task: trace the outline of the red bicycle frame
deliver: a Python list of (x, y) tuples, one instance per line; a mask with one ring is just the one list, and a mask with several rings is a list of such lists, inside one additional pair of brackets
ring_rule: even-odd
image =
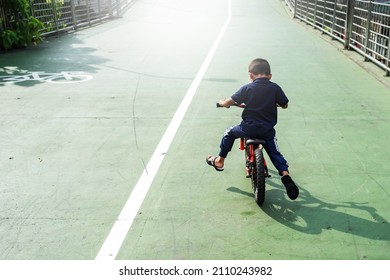
[[(246, 147), (246, 140), (245, 138), (241, 138), (240, 140), (240, 144), (239, 149), (243, 151), (245, 151), (247, 148), (247, 159), (246, 159), (249, 164), (255, 164), (255, 156), (254, 149), (255, 149), (254, 145), (248, 145), (248, 147)], [(265, 176), (267, 177), (271, 177), (269, 174), (267, 164), (264, 156), (263, 158), (264, 165), (265, 171)], [(247, 177), (249, 177), (251, 176), (249, 168), (247, 163), (246, 168), (246, 173)]]

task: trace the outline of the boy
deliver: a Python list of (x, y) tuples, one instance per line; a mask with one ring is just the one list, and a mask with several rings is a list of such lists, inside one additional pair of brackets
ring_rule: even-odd
[(267, 60), (259, 58), (252, 61), (249, 65), (249, 75), (252, 82), (243, 86), (234, 94), (230, 98), (219, 100), (219, 106), (228, 108), (234, 104), (240, 104), (244, 103), (245, 107), (242, 114), (242, 122), (238, 125), (228, 128), (221, 140), (219, 156), (217, 157), (209, 155), (206, 159), (207, 163), (212, 166), (218, 171), (224, 171), (224, 162), (227, 155), (232, 149), (235, 139), (240, 138), (260, 138), (266, 140), (264, 147), (273, 164), (278, 171), (282, 182), (286, 188), (287, 194), (291, 200), (295, 200), (299, 194), (299, 190), (292, 179), (289, 174), (287, 161), (279, 151), (276, 141), (276, 132), (274, 128), (277, 122), (277, 106), (286, 109), (289, 101), (281, 88), (277, 84), (270, 81), (272, 77), (270, 66)]

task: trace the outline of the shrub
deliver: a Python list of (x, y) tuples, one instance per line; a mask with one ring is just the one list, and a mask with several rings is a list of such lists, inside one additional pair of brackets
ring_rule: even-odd
[(0, 0), (0, 3), (5, 15), (7, 16), (7, 24), (3, 27), (5, 20), (0, 18), (0, 50), (2, 49), (7, 50), (13, 48), (19, 48), (26, 47), (33, 43), (34, 44), (39, 43), (42, 39), (40, 31), (43, 27), (43, 23), (30, 15), (30, 9), (28, 0)]

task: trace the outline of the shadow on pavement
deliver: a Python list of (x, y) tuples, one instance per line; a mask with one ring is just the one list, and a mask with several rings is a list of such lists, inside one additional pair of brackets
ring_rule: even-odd
[[(266, 196), (265, 201), (261, 208), (267, 215), (276, 221), (288, 227), (303, 233), (310, 234), (319, 234), (325, 230), (335, 230), (375, 240), (390, 240), (390, 224), (382, 217), (378, 214), (376, 209), (366, 203), (344, 202), (326, 202), (312, 196), (309, 191), (300, 186), (300, 197), (295, 201), (290, 201), (286, 196), (283, 184), (278, 185), (272, 182), (267, 184), (277, 188), (270, 189), (266, 190)], [(244, 191), (236, 187), (231, 187), (226, 190), (253, 198), (253, 193)], [(357, 215), (352, 214), (353, 212)]]
[[(18, 50), (14, 50), (4, 53), (0, 53), (0, 87), (4, 86), (8, 84), (12, 84), (24, 87), (31, 87), (48, 80), (55, 75), (59, 76), (61, 72), (85, 73), (93, 73), (97, 72), (97, 65), (107, 62), (109, 60), (93, 53), (98, 49), (81, 46), (83, 42), (78, 38), (77, 34), (69, 34), (58, 38), (54, 38), (37, 46)], [(37, 72), (42, 74), (32, 76), (31, 72)], [(63, 78), (62, 82), (67, 82)], [(60, 82), (57, 77), (57, 82)]]

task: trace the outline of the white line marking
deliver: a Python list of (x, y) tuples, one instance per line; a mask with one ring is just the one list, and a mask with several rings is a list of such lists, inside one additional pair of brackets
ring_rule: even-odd
[(115, 259), (132, 224), (154, 179), (165, 156), (185, 115), (198, 88), (206, 72), (220, 42), (231, 20), (231, 0), (228, 0), (228, 17), (226, 21), (198, 72), (188, 90), (158, 145), (130, 196), (126, 203), (98, 254), (95, 260), (113, 260)]

